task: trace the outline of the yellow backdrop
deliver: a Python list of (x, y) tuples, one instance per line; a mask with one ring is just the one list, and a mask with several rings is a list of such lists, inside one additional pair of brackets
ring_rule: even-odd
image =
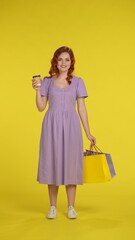
[[(45, 113), (39, 113), (36, 108), (35, 103), (35, 92), (31, 86), (31, 79), (33, 75), (40, 74), (42, 77), (48, 74), (50, 66), (50, 61), (55, 50), (60, 46), (67, 45), (73, 49), (76, 59), (76, 66), (74, 74), (84, 79), (89, 96), (86, 103), (92, 133), (97, 139), (97, 144), (103, 151), (111, 153), (117, 174), (117, 177), (108, 184), (99, 184), (85, 185), (83, 189), (79, 187), (80, 200), (85, 192), (89, 192), (91, 196), (103, 194), (109, 195), (121, 196), (120, 201), (127, 200), (126, 196), (131, 196), (134, 200), (135, 178), (134, 135), (135, 133), (135, 115), (134, 111), (135, 99), (135, 7), (135, 2), (132, 0), (78, 0), (71, 0), (67, 1), (57, 0), (0, 0), (0, 27), (1, 31), (0, 44), (0, 76), (1, 82), (0, 86), (1, 90), (0, 99), (1, 104), (0, 131), (0, 144), (1, 148), (0, 155), (1, 163), (0, 172), (0, 186), (2, 199), (8, 196), (9, 202), (12, 195), (18, 199), (25, 199), (29, 194), (29, 201), (38, 201), (47, 198), (46, 188), (36, 183), (38, 159), (38, 150), (42, 120)], [(87, 140), (83, 130), (84, 144), (84, 149), (89, 147), (89, 141)], [(62, 203), (62, 198), (58, 200)], [(13, 196), (12, 201), (16, 199)]]

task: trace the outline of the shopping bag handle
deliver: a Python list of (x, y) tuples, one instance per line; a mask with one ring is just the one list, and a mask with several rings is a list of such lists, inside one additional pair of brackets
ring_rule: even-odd
[(90, 150), (86, 149), (86, 154), (91, 151), (94, 152), (94, 150), (97, 152), (103, 153), (96, 145), (92, 145), (92, 143), (90, 146)]
[(96, 152), (100, 152), (103, 153), (96, 145), (92, 145), (91, 143), (91, 148), (95, 150)]

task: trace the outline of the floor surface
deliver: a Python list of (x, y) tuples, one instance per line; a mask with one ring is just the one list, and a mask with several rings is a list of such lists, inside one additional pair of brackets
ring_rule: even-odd
[(0, 204), (1, 208), (0, 221), (0, 240), (6, 240), (10, 239), (19, 240), (47, 240), (56, 239), (70, 240), (74, 239), (93, 240), (101, 239), (108, 240), (118, 240), (135, 239), (135, 195), (132, 193), (132, 189), (127, 186), (124, 188), (116, 187), (116, 183), (112, 182), (111, 183), (84, 185), (78, 187), (76, 201), (76, 210), (78, 213), (78, 218), (75, 220), (69, 220), (66, 215), (67, 213), (67, 207), (65, 190), (63, 186), (59, 189), (58, 204), (58, 217), (54, 220), (49, 220), (45, 217), (49, 207), (47, 190), (47, 186), (39, 186), (39, 192), (36, 194), (32, 192), (22, 194), (18, 193), (11, 195), (2, 195)]

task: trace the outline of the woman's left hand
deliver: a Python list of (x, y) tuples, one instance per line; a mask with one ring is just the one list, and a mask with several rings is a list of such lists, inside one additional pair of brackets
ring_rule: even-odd
[(89, 134), (88, 138), (91, 142), (91, 145), (95, 145), (96, 143), (96, 138), (94, 136), (90, 135)]

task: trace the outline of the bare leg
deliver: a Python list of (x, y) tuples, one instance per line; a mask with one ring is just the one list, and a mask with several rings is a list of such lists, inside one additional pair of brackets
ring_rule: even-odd
[(48, 185), (49, 198), (50, 202), (50, 206), (55, 206), (56, 208), (57, 200), (58, 190), (58, 186), (54, 185)]
[(67, 186), (66, 187), (67, 196), (68, 202), (68, 208), (70, 206), (74, 206), (76, 193), (76, 185), (69, 185)]

